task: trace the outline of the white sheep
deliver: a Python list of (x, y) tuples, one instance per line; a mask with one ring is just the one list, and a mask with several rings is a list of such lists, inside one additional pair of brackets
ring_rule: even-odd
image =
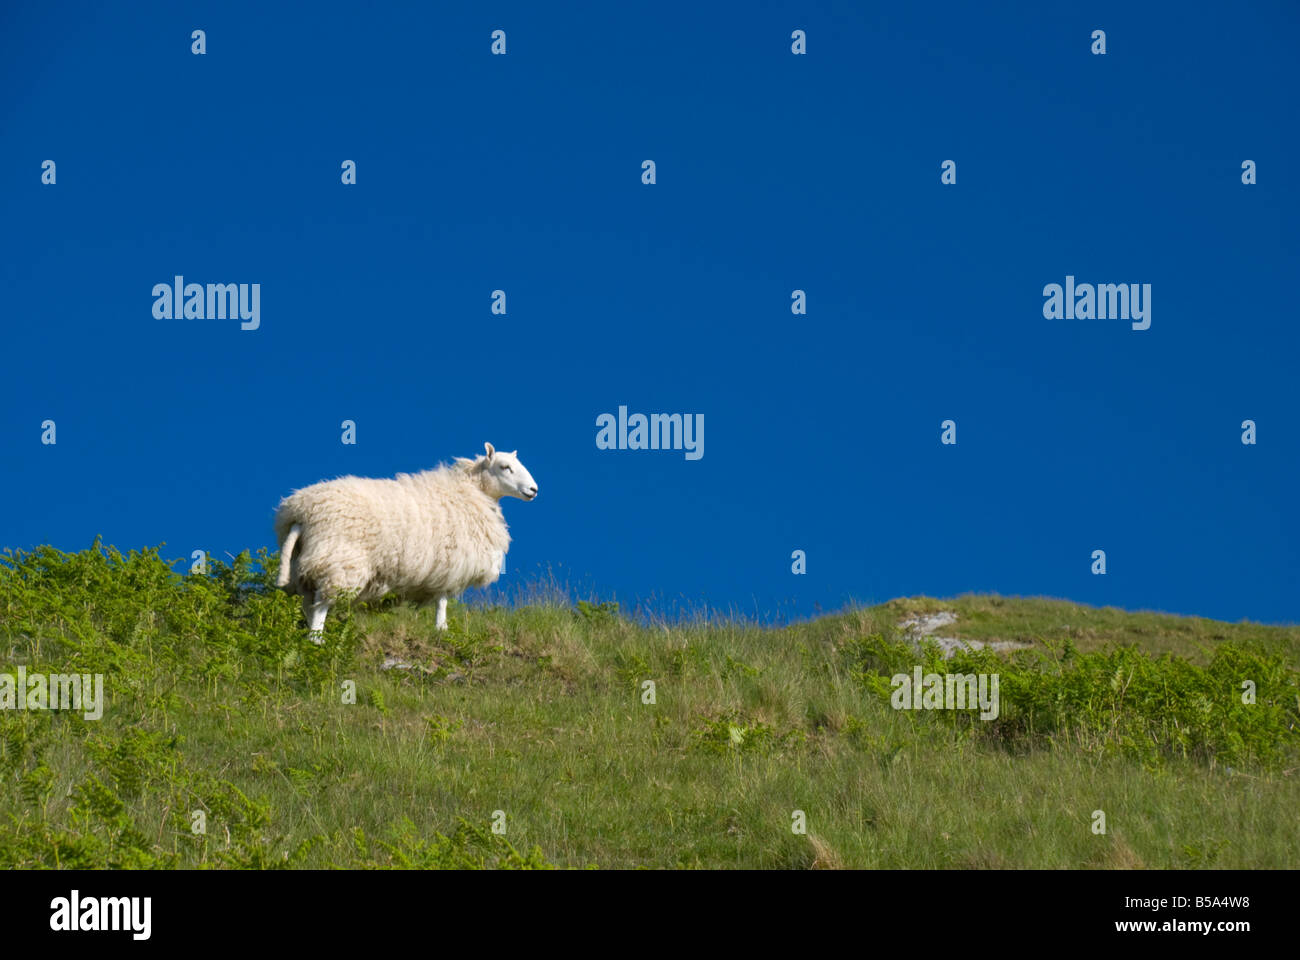
[(414, 474), (399, 474), (392, 480), (348, 476), (307, 486), (280, 501), (274, 524), (281, 550), (277, 585), (300, 596), (313, 641), (322, 643), (324, 621), (337, 596), (346, 592), (362, 600), (379, 598), (390, 592), (421, 603), (438, 599), (437, 628), (445, 631), (447, 599), (471, 586), (489, 585), (499, 577), (510, 539), (499, 501), (507, 495), (530, 501), (537, 497), (538, 486), (514, 453), (497, 452), (488, 442), (485, 454), (475, 459), (457, 458), (453, 464)]

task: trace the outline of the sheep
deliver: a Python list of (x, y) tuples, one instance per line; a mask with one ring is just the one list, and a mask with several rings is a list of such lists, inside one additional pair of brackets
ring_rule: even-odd
[(485, 442), (485, 454), (475, 459), (455, 458), (453, 463), (415, 474), (399, 474), (391, 480), (348, 476), (307, 486), (280, 501), (273, 525), (281, 549), (277, 586), (301, 597), (312, 641), (322, 644), (324, 623), (331, 605), (345, 591), (360, 600), (375, 599), (392, 592), (417, 602), (438, 601), (436, 629), (445, 631), (447, 599), (471, 586), (483, 586), (498, 580), (510, 539), (499, 501), (507, 495), (531, 502), (539, 494), (536, 482), (514, 453), (499, 452)]

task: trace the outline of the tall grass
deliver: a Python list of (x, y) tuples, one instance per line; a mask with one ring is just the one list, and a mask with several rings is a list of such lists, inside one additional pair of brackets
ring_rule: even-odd
[[(1009, 657), (982, 650), (943, 661), (933, 646), (918, 652), (897, 634), (899, 618), (940, 604), (922, 597), (777, 628), (714, 616), (682, 621), (627, 616), (616, 605), (540, 582), (509, 602), (499, 594), (453, 608), (449, 632), (434, 632), (431, 612), (395, 602), (335, 608), (322, 647), (307, 643), (296, 601), (272, 589), (277, 557), (243, 555), (199, 574), (177, 574), (156, 549), (123, 553), (97, 545), (88, 551), (9, 552), (0, 562), (0, 672), (103, 673), (108, 702), (101, 721), (72, 712), (0, 710), (0, 867), (859, 867), (1298, 866), (1300, 711), (1295, 630), (1088, 608), (1056, 601), (971, 596), (943, 602), (971, 637), (1031, 640), (1035, 646)], [(890, 707), (891, 677), (920, 664), (925, 672), (1000, 674), (1002, 711), (992, 723), (961, 711), (900, 711)], [(1107, 833), (1092, 832), (1098, 809), (1106, 814)], [(807, 833), (791, 832), (799, 811)]]

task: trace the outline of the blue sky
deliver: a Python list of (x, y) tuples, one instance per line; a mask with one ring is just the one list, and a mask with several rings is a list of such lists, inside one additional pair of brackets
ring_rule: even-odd
[[(546, 569), (606, 595), (788, 618), (901, 595), (989, 591), (1265, 622), (1296, 622), (1300, 556), (1295, 493), (1300, 457), (1296, 412), (1297, 9), (1294, 5), (970, 4), (384, 4), (130, 3), (108, 7), (14, 2), (0, 11), (0, 259), (4, 322), (0, 546), (85, 548), (97, 534), (123, 549), (164, 543), (167, 557), (271, 546), (273, 508), (292, 489), (341, 474), (389, 476), (494, 445), (517, 450), (542, 488), (536, 503), (505, 502), (513, 537), (508, 582)], [(1152, 284), (1152, 328), (1135, 332), (1122, 320), (1044, 320), (1042, 287), (1070, 275), (1080, 282)], [(597, 450), (595, 419), (618, 410), (703, 414), (706, 453)], [(180, 274), (193, 283), (260, 283), (262, 323), (154, 318), (152, 288)], [(940, 445), (940, 421), (957, 421), (957, 445)], [(507, 291), (507, 316), (490, 314), (492, 290)], [(791, 315), (792, 290), (807, 291), (808, 315)], [(807, 31), (808, 55), (791, 55), (793, 29)], [(507, 55), (490, 55), (492, 30), (506, 30)], [(1106, 30), (1107, 55), (1090, 54), (1092, 30)], [(207, 54), (191, 54), (191, 30), (206, 30)], [(957, 161), (957, 184), (940, 184), (941, 162)], [(1241, 444), (1242, 420), (1257, 422), (1258, 444)], [(1090, 573), (1094, 549), (1107, 551), (1107, 575)], [(340, 443), (342, 420), (357, 422), (357, 444)], [(340, 183), (342, 161), (357, 162), (357, 184)], [(40, 443), (43, 420), (57, 423), (57, 445)], [(807, 551), (807, 574), (791, 574), (794, 549)], [(1240, 182), (1245, 159), (1257, 162), (1258, 184)], [(40, 183), (44, 160), (57, 162), (57, 183)], [(656, 161), (656, 184), (640, 182), (645, 159)]]

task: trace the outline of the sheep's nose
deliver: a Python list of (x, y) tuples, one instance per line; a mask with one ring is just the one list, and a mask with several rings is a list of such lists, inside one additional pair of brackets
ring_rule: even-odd
[(529, 493), (531, 497), (536, 497), (538, 492), (538, 486), (534, 485), (530, 488)]

